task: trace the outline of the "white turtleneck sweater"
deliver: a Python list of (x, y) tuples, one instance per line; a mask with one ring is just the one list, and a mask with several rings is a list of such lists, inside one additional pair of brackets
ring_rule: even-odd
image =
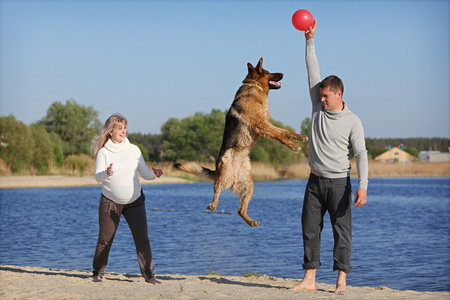
[[(131, 144), (127, 138), (121, 144), (115, 144), (109, 139), (96, 155), (95, 178), (98, 183), (103, 183), (102, 194), (109, 199), (119, 204), (129, 204), (136, 200), (141, 195), (141, 187), (137, 172), (145, 179), (150, 180), (156, 179), (156, 175), (146, 165), (140, 150), (136, 145)], [(108, 176), (106, 169), (112, 164), (113, 176)]]

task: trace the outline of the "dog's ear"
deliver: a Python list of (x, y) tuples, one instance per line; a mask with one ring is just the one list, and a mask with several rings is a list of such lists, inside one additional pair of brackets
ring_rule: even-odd
[(263, 58), (261, 57), (255, 69), (260, 73), (262, 73), (263, 68), (262, 66), (263, 62)]
[(252, 77), (254, 73), (255, 75), (255, 69), (251, 63), (249, 63), (247, 64), (248, 70), (248, 75), (252, 75)]

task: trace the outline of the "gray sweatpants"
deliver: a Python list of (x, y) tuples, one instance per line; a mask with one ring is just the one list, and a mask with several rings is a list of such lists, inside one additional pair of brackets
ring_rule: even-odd
[(302, 215), (302, 223), (304, 254), (303, 269), (319, 268), (321, 264), (320, 259), (321, 234), (323, 227), (323, 219), (326, 212), (329, 212), (334, 238), (334, 246), (333, 257), (334, 261), (333, 270), (341, 270), (348, 274), (351, 270), (351, 245), (352, 241), (351, 212), (351, 202), (352, 190), (350, 181), (350, 177), (332, 179), (321, 177), (311, 174), (305, 192)]
[(155, 277), (154, 272), (154, 267), (148, 234), (147, 220), (145, 206), (145, 196), (141, 190), (141, 196), (132, 203), (124, 205), (118, 204), (107, 198), (102, 193), (99, 206), (99, 232), (98, 241), (93, 262), (94, 275), (104, 276), (105, 270), (108, 260), (109, 254), (122, 213), (132, 233), (136, 249), (137, 255), (141, 273), (145, 280)]

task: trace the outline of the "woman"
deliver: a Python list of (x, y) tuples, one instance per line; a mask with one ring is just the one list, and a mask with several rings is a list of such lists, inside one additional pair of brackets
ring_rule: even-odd
[(123, 215), (132, 233), (135, 244), (141, 273), (146, 282), (153, 284), (162, 284), (155, 277), (150, 244), (148, 236), (147, 221), (145, 206), (145, 197), (140, 185), (137, 172), (145, 179), (152, 180), (163, 175), (162, 170), (153, 168), (149, 170), (138, 147), (131, 144), (127, 138), (127, 119), (119, 114), (114, 114), (107, 119), (101, 135), (95, 142), (93, 146), (96, 158), (95, 173), (95, 179), (103, 184), (99, 208), (99, 235), (93, 263), (93, 275), (89, 278), (93, 281), (101, 281), (104, 275), (111, 246), (122, 214)]

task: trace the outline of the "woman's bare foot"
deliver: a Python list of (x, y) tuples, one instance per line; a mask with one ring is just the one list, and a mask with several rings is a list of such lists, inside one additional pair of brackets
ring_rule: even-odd
[(155, 278), (153, 277), (151, 278), (150, 278), (147, 280), (145, 281), (148, 283), (150, 283), (154, 285), (158, 285), (162, 283)]
[(296, 285), (292, 288), (290, 290), (296, 291), (300, 290), (315, 291), (315, 281), (316, 269), (307, 269), (306, 268), (305, 273), (303, 280), (301, 281)]
[(347, 274), (344, 272), (340, 270), (339, 269), (338, 277), (336, 283), (336, 288), (335, 293), (340, 294), (347, 292), (346, 289), (346, 278)]
[(95, 282), (102, 282), (103, 277), (99, 275), (93, 275), (87, 278), (90, 279), (88, 280)]

